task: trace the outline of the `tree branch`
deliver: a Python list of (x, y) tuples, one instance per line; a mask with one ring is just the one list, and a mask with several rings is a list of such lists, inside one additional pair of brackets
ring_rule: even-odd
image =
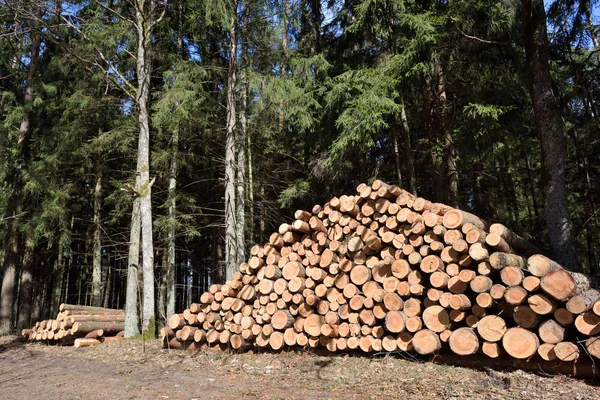
[[(84, 37), (89, 43), (93, 45), (96, 51), (101, 59), (106, 63), (106, 67), (102, 66), (96, 62), (93, 62), (97, 65), (102, 69), (110, 74), (110, 71), (113, 71), (119, 78), (124, 84), (121, 84), (113, 78), (116, 84), (122, 88), (126, 93), (128, 95), (133, 98), (138, 98), (134, 95), (137, 93), (137, 88), (130, 83), (116, 68), (112, 66), (110, 62), (99, 48), (93, 44), (93, 41), (88, 38), (86, 34), (68, 19), (61, 15), (61, 17), (67, 24), (69, 26)], [(131, 92), (127, 91), (128, 88)]]
[(460, 29), (460, 28), (457, 23), (457, 21), (455, 21), (456, 27), (459, 32), (464, 36), (467, 38), (481, 43), (488, 44), (507, 46), (511, 44), (513, 43), (511, 42), (503, 42), (483, 39), (475, 36), (469, 35)]

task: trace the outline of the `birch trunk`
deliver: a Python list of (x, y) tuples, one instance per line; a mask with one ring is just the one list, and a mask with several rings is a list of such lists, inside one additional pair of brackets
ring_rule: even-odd
[(140, 200), (141, 231), (143, 283), (142, 323), (142, 331), (154, 331), (154, 318), (155, 314), (154, 299), (154, 256), (152, 230), (152, 217), (151, 190), (149, 157), (150, 153), (150, 136), (148, 104), (150, 89), (151, 59), (150, 60), (151, 40), (152, 10), (156, 4), (152, 1), (139, 0), (135, 2), (138, 42), (136, 66), (138, 86), (137, 91), (138, 121), (140, 131), (138, 145), (137, 174), (140, 178), (137, 190)]
[[(236, 173), (235, 169), (236, 159), (236, 142), (235, 138), (236, 122), (236, 103), (235, 98), (237, 42), (236, 33), (236, 19), (234, 14), (231, 18), (229, 50), (229, 61), (227, 85), (227, 115), (226, 138), (225, 161), (225, 240), (225, 280), (231, 280), (237, 268), (238, 245), (236, 233), (236, 190), (235, 183)], [(237, 8), (237, 1), (232, 1), (234, 13)]]
[(127, 275), (127, 281), (125, 305), (125, 338), (133, 337), (139, 334), (139, 328), (138, 324), (139, 320), (138, 311), (138, 277), (139, 263), (140, 241), (141, 220), (140, 213), (140, 199), (136, 198), (133, 202), (132, 220), (131, 224), (129, 248)]
[(100, 166), (97, 173), (94, 194), (94, 210), (93, 221), (94, 227), (92, 271), (92, 306), (101, 306), (102, 296), (102, 276), (101, 253), (101, 221), (100, 214), (102, 195), (102, 171)]
[(553, 92), (548, 59), (548, 42), (545, 10), (543, 0), (524, 0), (522, 7), (523, 40), (525, 45), (527, 63), (530, 75), (530, 89), (534, 112), (534, 117), (540, 138), (542, 154), (542, 164), (544, 187), (544, 211), (553, 258), (566, 268), (572, 271), (580, 271), (574, 247), (573, 228), (569, 215), (565, 179), (566, 157), (566, 141), (562, 126), (561, 114)]

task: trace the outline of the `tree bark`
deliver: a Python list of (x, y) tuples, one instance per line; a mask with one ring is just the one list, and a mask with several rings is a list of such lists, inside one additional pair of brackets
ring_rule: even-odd
[(168, 216), (169, 220), (167, 236), (168, 243), (167, 256), (166, 281), (166, 315), (169, 316), (175, 313), (175, 263), (176, 209), (176, 195), (177, 173), (177, 165), (179, 134), (179, 129), (178, 127), (173, 131), (172, 142), (171, 161), (168, 194)]
[(236, 233), (236, 190), (235, 186), (236, 148), (235, 132), (236, 128), (236, 105), (235, 92), (237, 61), (236, 63), (237, 48), (236, 25), (235, 11), (237, 8), (237, 1), (233, 1), (233, 15), (231, 16), (229, 32), (229, 61), (227, 83), (227, 115), (226, 138), (225, 161), (225, 240), (225, 280), (231, 280), (237, 268), (238, 245)]
[(17, 266), (19, 234), (18, 234), (16, 221), (9, 222), (9, 241), (5, 255), (4, 266), (4, 273), (0, 295), (0, 335), (10, 334), (13, 329), (13, 310), (15, 290), (16, 270)]
[(246, 238), (245, 225), (246, 219), (245, 215), (246, 199), (246, 173), (247, 159), (246, 155), (247, 133), (247, 103), (248, 99), (247, 76), (246, 70), (247, 64), (247, 43), (248, 5), (245, 5), (241, 33), (241, 53), (242, 65), (240, 77), (240, 102), (238, 135), (236, 146), (237, 154), (236, 195), (236, 227), (237, 249), (237, 265), (241, 264), (245, 259)]
[(100, 214), (102, 195), (102, 167), (98, 168), (94, 193), (94, 209), (93, 222), (94, 226), (92, 274), (92, 306), (100, 306), (102, 299), (102, 276), (101, 253), (101, 218)]
[(448, 201), (451, 206), (455, 207), (459, 207), (458, 184), (458, 175), (456, 165), (456, 158), (452, 133), (452, 128), (449, 120), (447, 98), (447, 88), (444, 68), (439, 54), (435, 59), (438, 82), (438, 88), (437, 89), (439, 98), (441, 126), (442, 130), (444, 151), (446, 160), (448, 195)]
[(30, 325), (33, 297), (33, 288), (34, 262), (35, 243), (34, 241), (33, 232), (27, 232), (25, 247), (23, 255), (21, 274), (21, 280), (19, 294), (19, 310), (17, 318), (17, 331), (32, 326)]
[(409, 191), (416, 196), (417, 194), (417, 189), (415, 169), (414, 158), (412, 150), (411, 142), (410, 137), (410, 129), (406, 113), (406, 106), (403, 97), (401, 97), (401, 106), (402, 106), (400, 115), (403, 129), (402, 132), (404, 144), (406, 163), (408, 171), (409, 179)]
[(150, 169), (149, 159), (150, 153), (150, 133), (148, 107), (150, 91), (151, 57), (151, 43), (152, 25), (155, 21), (152, 17), (153, 8), (156, 6), (155, 1), (137, 0), (135, 4), (136, 16), (136, 25), (138, 40), (136, 67), (138, 84), (137, 91), (138, 121), (140, 129), (138, 143), (137, 174), (139, 178), (139, 185), (136, 189), (140, 202), (143, 284), (142, 331), (154, 330), (155, 309), (154, 304), (154, 256), (152, 230), (152, 215)]
[(528, 69), (530, 74), (530, 90), (533, 104), (534, 116), (540, 139), (542, 151), (542, 165), (544, 188), (544, 211), (553, 258), (565, 267), (573, 271), (580, 271), (574, 247), (573, 229), (568, 210), (565, 176), (566, 160), (566, 141), (562, 126), (561, 115), (553, 92), (548, 61), (548, 42), (544, 4), (543, 0), (523, 0), (522, 7), (522, 24)]
[(141, 221), (140, 212), (140, 199), (136, 198), (133, 202), (133, 208), (130, 235), (127, 276), (127, 281), (125, 305), (125, 338), (133, 337), (139, 334), (138, 299), (138, 276), (139, 262), (140, 240)]

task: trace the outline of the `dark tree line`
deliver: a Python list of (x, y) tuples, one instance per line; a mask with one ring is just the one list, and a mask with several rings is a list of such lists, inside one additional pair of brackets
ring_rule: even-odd
[(36, 0), (4, 0), (0, 2), (0, 262), (1, 268), (0, 331), (6, 333), (56, 313), (60, 302), (127, 308), (127, 336), (154, 329), (154, 323), (194, 300), (209, 284), (230, 278), (252, 243), (261, 242), (297, 208), (306, 208), (378, 178), (399, 185), (422, 197), (464, 208), (488, 220), (502, 222), (572, 269), (597, 274), (600, 261), (598, 207), (600, 168), (598, 3), (591, 1), (505, 1), (353, 0), (341, 1), (169, 0), (86, 0), (63, 2)]

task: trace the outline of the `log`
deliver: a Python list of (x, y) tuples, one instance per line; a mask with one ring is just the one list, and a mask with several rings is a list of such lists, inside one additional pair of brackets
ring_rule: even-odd
[(600, 358), (600, 337), (590, 337), (592, 338), (588, 338), (585, 342), (585, 346), (588, 353), (597, 358)]
[(556, 344), (554, 348), (554, 352), (559, 360), (568, 362), (577, 360), (579, 357), (579, 350), (578, 346), (574, 343), (570, 342), (561, 342)]
[(552, 361), (556, 359), (557, 357), (555, 352), (554, 351), (555, 344), (548, 343), (544, 343), (539, 346), (537, 351), (541, 358), (546, 361)]
[(74, 343), (74, 347), (76, 348), (85, 347), (96, 345), (102, 343), (98, 340), (93, 338), (77, 338)]
[(546, 296), (542, 294), (536, 294), (528, 297), (528, 303), (533, 311), (540, 315), (545, 315), (553, 313), (556, 308), (556, 304), (553, 300)]
[(545, 256), (541, 254), (534, 254), (527, 259), (527, 269), (531, 274), (540, 278), (553, 271), (564, 269), (559, 264)]
[(539, 314), (537, 314), (532, 310), (530, 306), (524, 305), (519, 305), (513, 309), (513, 319), (517, 325), (523, 328), (529, 329), (534, 328), (538, 324), (540, 319)]
[(565, 328), (558, 323), (554, 320), (550, 319), (541, 323), (539, 327), (538, 332), (540, 338), (543, 342), (552, 344), (556, 344), (565, 340)]
[(501, 270), (505, 267), (510, 266), (522, 269), (526, 269), (527, 265), (527, 261), (522, 257), (518, 255), (502, 252), (494, 252), (489, 257), (489, 262), (492, 267), (497, 270)]
[(443, 307), (439, 306), (432, 306), (425, 309), (422, 316), (423, 322), (428, 329), (434, 332), (438, 333), (443, 331), (449, 327), (451, 322), (447, 311)]
[(433, 354), (434, 353), (441, 349), (441, 342), (439, 337), (437, 333), (428, 329), (424, 329), (414, 334), (411, 341), (412, 346), (417, 353), (423, 355)]
[(574, 314), (580, 314), (587, 311), (591, 310), (596, 302), (600, 301), (600, 291), (595, 289), (591, 289), (583, 292), (574, 296), (566, 302), (566, 306), (567, 310)]
[(84, 314), (92, 315), (99, 314), (118, 314), (123, 315), (124, 311), (120, 309), (110, 309), (102, 307), (98, 307), (81, 305), (75, 305), (63, 303), (59, 307), (59, 312), (69, 311), (69, 314), (65, 315), (73, 315), (77, 313)]
[(540, 286), (542, 290), (553, 298), (560, 301), (565, 301), (574, 295), (577, 289), (573, 276), (568, 271), (560, 269), (548, 273), (542, 276)]
[(526, 359), (535, 354), (540, 344), (537, 335), (530, 331), (519, 327), (515, 327), (507, 330), (502, 339), (502, 344), (507, 353), (514, 358), (519, 359)]
[(277, 310), (273, 315), (271, 319), (271, 324), (275, 330), (284, 330), (294, 325), (295, 320), (288, 310)]
[(519, 252), (531, 254), (540, 253), (542, 252), (533, 245), (510, 230), (510, 229), (503, 225), (498, 223), (495, 223), (490, 226), (489, 230), (490, 232), (501, 236), (507, 243), (511, 247), (515, 250)]
[(482, 347), (482, 352), (487, 356), (494, 359), (500, 357), (503, 353), (504, 355), (504, 351), (502, 347), (499, 343), (493, 342), (483, 342)]
[(461, 355), (470, 355), (474, 354), (478, 352), (480, 346), (478, 337), (474, 330), (471, 328), (462, 327), (452, 332), (448, 341), (450, 349), (456, 354)]
[(99, 322), (91, 321), (87, 321), (83, 322), (78, 322), (74, 323), (71, 329), (71, 332), (74, 333), (84, 334), (94, 330), (103, 329), (105, 334), (109, 334), (116, 333), (124, 329), (124, 322), (109, 322), (97, 321)]
[(506, 332), (507, 329), (505, 321), (502, 317), (493, 315), (483, 317), (478, 323), (477, 328), (478, 333), (486, 342), (495, 342), (500, 341)]
[(597, 335), (600, 331), (600, 317), (592, 312), (585, 312), (587, 313), (580, 314), (575, 320), (574, 324), (577, 330), (581, 333), (585, 335), (592, 336)]
[(452, 209), (447, 211), (444, 215), (443, 220), (443, 225), (448, 229), (458, 229), (464, 224), (469, 223), (478, 228), (486, 231), (489, 225), (487, 223), (476, 216), (461, 210), (456, 209)]
[(385, 317), (384, 326), (386, 330), (392, 333), (399, 333), (405, 330), (405, 318), (401, 312), (397, 311), (389, 311)]

